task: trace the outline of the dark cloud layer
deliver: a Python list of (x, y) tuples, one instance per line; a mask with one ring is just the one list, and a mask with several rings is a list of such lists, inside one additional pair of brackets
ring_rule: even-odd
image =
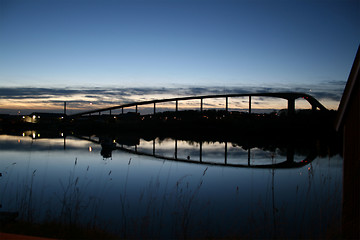
[(327, 88), (323, 91), (319, 88), (324, 88), (324, 86), (301, 86), (273, 88), (267, 87), (234, 87), (230, 88), (214, 87), (163, 88), (116, 88), (112, 89), (96, 88), (73, 89), (65, 88), (0, 88), (0, 99), (16, 99), (39, 98), (70, 97), (68, 96), (82, 95), (90, 98), (109, 97), (122, 98), (134, 96), (150, 95), (155, 94), (160, 95), (162, 94), (180, 96), (206, 95), (217, 94), (255, 93), (278, 92), (288, 91), (301, 92), (307, 92), (311, 89), (315, 98), (316, 97), (322, 99), (326, 98), (334, 100), (340, 100), (345, 83), (346, 82), (335, 83), (329, 84)]

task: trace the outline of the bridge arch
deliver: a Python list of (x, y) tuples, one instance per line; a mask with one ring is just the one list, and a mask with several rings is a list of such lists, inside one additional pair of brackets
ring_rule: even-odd
[(178, 111), (178, 105), (179, 101), (193, 100), (198, 99), (200, 100), (200, 110), (204, 109), (203, 108), (203, 99), (221, 98), (225, 98), (225, 108), (228, 112), (228, 103), (229, 98), (242, 97), (249, 97), (249, 113), (251, 113), (251, 97), (272, 97), (284, 99), (288, 100), (288, 105), (287, 109), (289, 115), (293, 115), (295, 112), (295, 99), (302, 98), (308, 101), (314, 111), (319, 109), (321, 111), (326, 111), (327, 109), (316, 99), (310, 95), (305, 93), (284, 92), (280, 92), (276, 93), (257, 93), (235, 94), (206, 95), (200, 96), (194, 96), (174, 98), (161, 99), (129, 103), (115, 106), (111, 107), (92, 110), (70, 115), (69, 116), (74, 118), (79, 117), (86, 115), (90, 115), (96, 113), (101, 114), (101, 112), (109, 112), (111, 116), (111, 110), (122, 109), (122, 114), (124, 108), (131, 107), (135, 107), (136, 114), (139, 106), (152, 104), (154, 115), (156, 112), (156, 103), (175, 102), (175, 111)]

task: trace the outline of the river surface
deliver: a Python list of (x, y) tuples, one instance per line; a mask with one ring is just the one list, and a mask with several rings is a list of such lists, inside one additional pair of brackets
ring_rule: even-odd
[(342, 182), (342, 157), (337, 154), (323, 154), (311, 155), (274, 147), (270, 150), (254, 147), (242, 147), (230, 142), (201, 142), (167, 139), (144, 140), (140, 139), (134, 144), (127, 145), (110, 139), (105, 141), (95, 136), (79, 138), (74, 136), (47, 138), (35, 132), (26, 132), (21, 136), (0, 135), (0, 211), (19, 212), (19, 219), (35, 222), (57, 221), (66, 224), (78, 224), (82, 226), (96, 226), (124, 238), (217, 238), (221, 237), (238, 238), (312, 238), (334, 236), (340, 228), (341, 216)]

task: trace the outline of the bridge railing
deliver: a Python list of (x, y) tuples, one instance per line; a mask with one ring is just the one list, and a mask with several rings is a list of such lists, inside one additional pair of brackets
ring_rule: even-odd
[(160, 103), (171, 102), (175, 102), (175, 111), (178, 111), (178, 105), (179, 101), (194, 100), (200, 100), (200, 111), (204, 110), (203, 109), (203, 100), (206, 99), (221, 98), (225, 98), (225, 110), (228, 111), (229, 109), (229, 98), (240, 97), (249, 97), (249, 114), (252, 110), (251, 97), (272, 97), (284, 99), (288, 100), (288, 106), (287, 110), (290, 115), (295, 112), (295, 99), (302, 98), (309, 102), (313, 110), (317, 110), (326, 111), (327, 109), (317, 100), (313, 97), (309, 95), (304, 93), (284, 92), (277, 93), (267, 93), (227, 94), (213, 95), (193, 96), (173, 98), (161, 99), (129, 103), (106, 108), (99, 109), (86, 111), (70, 115), (69, 116), (74, 118), (79, 117), (86, 115), (90, 115), (96, 113), (101, 114), (101, 112), (109, 112), (112, 116), (112, 111), (118, 109), (122, 109), (122, 113), (124, 113), (124, 108), (135, 107), (136, 114), (138, 111), (138, 106), (153, 104), (153, 113), (156, 114), (156, 104)]

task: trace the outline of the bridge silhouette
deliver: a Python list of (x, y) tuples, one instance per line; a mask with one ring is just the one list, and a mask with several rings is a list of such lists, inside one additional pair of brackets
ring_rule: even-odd
[(145, 101), (136, 102), (124, 104), (106, 108), (91, 110), (69, 115), (69, 117), (75, 118), (96, 113), (100, 115), (104, 112), (109, 112), (109, 115), (112, 115), (113, 110), (121, 109), (124, 114), (124, 108), (135, 107), (135, 112), (138, 113), (138, 106), (145, 105), (153, 104), (153, 114), (156, 114), (156, 104), (161, 103), (171, 102), (175, 102), (175, 112), (179, 111), (178, 110), (178, 105), (179, 101), (194, 100), (200, 100), (200, 111), (203, 111), (203, 99), (224, 98), (225, 100), (225, 110), (228, 111), (229, 109), (229, 98), (244, 97), (249, 97), (249, 112), (251, 115), (252, 107), (252, 102), (251, 104), (252, 97), (268, 97), (284, 99), (288, 101), (287, 107), (287, 111), (289, 116), (294, 115), (295, 111), (295, 100), (299, 98), (305, 99), (311, 106), (313, 111), (318, 110), (323, 111), (327, 110), (320, 102), (309, 94), (293, 92), (278, 92), (276, 93), (264, 93), (230, 94), (211, 95), (195, 96), (183, 97), (162, 99)]

